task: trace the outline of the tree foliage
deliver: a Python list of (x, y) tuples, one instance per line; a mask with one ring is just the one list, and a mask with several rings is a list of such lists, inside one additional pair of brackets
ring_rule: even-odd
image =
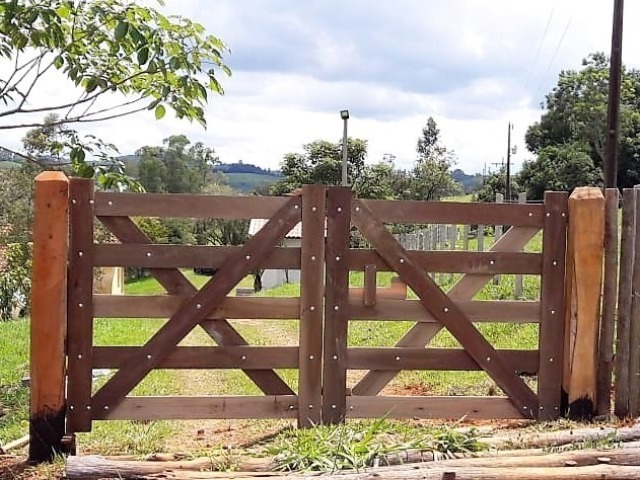
[[(220, 39), (206, 33), (201, 25), (183, 17), (162, 15), (157, 9), (122, 0), (13, 0), (0, 3), (0, 68), (7, 72), (0, 81), (0, 100), (5, 106), (0, 112), (2, 130), (30, 127), (54, 128), (58, 125), (80, 124), (102, 122), (146, 110), (153, 111), (155, 118), (161, 119), (170, 108), (176, 116), (206, 125), (204, 110), (210, 92), (222, 94), (223, 90), (218, 80), (219, 72), (231, 73), (222, 60), (227, 48)], [(69, 100), (62, 97), (34, 106), (32, 99), (52, 71), (58, 71), (76, 90), (77, 96)], [(86, 151), (84, 139), (76, 135), (69, 144), (70, 158), (74, 166), (85, 164)], [(33, 119), (33, 114), (56, 114), (55, 121), (38, 121)], [(91, 171), (78, 169), (78, 174), (88, 176)]]
[[(546, 110), (541, 119), (529, 128), (525, 138), (528, 149), (538, 156), (537, 160), (526, 164), (522, 182), (529, 192), (539, 192), (543, 185), (550, 187), (556, 185), (563, 188), (580, 185), (598, 185), (601, 180), (605, 151), (607, 112), (609, 64), (608, 58), (603, 53), (594, 53), (585, 58), (581, 70), (565, 70), (561, 72), (557, 84), (547, 96), (544, 106)], [(623, 67), (621, 93), (620, 128), (620, 139), (618, 159), (618, 187), (631, 187), (640, 180), (640, 85), (640, 71)], [(558, 179), (548, 175), (567, 175)]]

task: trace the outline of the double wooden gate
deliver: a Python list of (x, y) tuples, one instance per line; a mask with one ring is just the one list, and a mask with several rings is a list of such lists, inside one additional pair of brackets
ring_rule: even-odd
[[(263, 418), (297, 418), (300, 426), (343, 421), (346, 417), (499, 418), (553, 418), (560, 415), (563, 340), (564, 282), (567, 195), (549, 192), (542, 205), (508, 205), (375, 201), (355, 199), (350, 189), (343, 187), (305, 186), (299, 196), (279, 198), (139, 194), (94, 192), (91, 181), (71, 179), (69, 192), (71, 225), (67, 306), (67, 433), (89, 431), (93, 420), (120, 419)], [(269, 218), (265, 226), (242, 247), (154, 245), (133, 220), (137, 217), (206, 218), (240, 219)], [(256, 396), (141, 397), (129, 395), (137, 384), (154, 369), (188, 369), (242, 369), (265, 395)], [(390, 223), (511, 225), (510, 229), (486, 252), (422, 252), (403, 249), (385, 226)], [(380, 391), (402, 370), (485, 370), (506, 396), (484, 397), (421, 397), (379, 396)], [(93, 293), (94, 269), (107, 266), (144, 267), (167, 291), (163, 296), (99, 295)], [(168, 319), (144, 346), (93, 346), (93, 318), (155, 318)], [(243, 278), (258, 268), (300, 269), (300, 296), (296, 298), (235, 297), (228, 295)], [(299, 342), (297, 346), (251, 346), (234, 327), (233, 319), (299, 319)], [(410, 320), (415, 322), (394, 348), (349, 347), (347, 336), (350, 322), (364, 320)], [(474, 326), (475, 322), (539, 323), (539, 349), (530, 351), (496, 350)], [(473, 298), (495, 274), (541, 275), (540, 301), (478, 301)], [(376, 273), (393, 270), (419, 299), (391, 298), (376, 294)], [(181, 272), (186, 267), (218, 268), (217, 272), (199, 291)], [(212, 347), (177, 346), (196, 327), (202, 328), (217, 344)], [(459, 341), (462, 349), (438, 349), (425, 347), (443, 327)], [(461, 272), (461, 278), (446, 293), (425, 272)], [(95, 243), (93, 232), (96, 219), (109, 230), (119, 243)], [(282, 240), (301, 221), (302, 230), (300, 247), (282, 247)], [(92, 380), (93, 369), (110, 368), (116, 371), (96, 392)], [(297, 392), (280, 377), (275, 369), (298, 369)], [(542, 229), (543, 253), (522, 253), (523, 248)], [(365, 288), (349, 288), (349, 274), (354, 271), (365, 271)], [(518, 374), (521, 370), (537, 374), (537, 391), (533, 391)], [(347, 370), (368, 370), (356, 385), (347, 386)], [(352, 248), (350, 241), (356, 229), (371, 247)]]

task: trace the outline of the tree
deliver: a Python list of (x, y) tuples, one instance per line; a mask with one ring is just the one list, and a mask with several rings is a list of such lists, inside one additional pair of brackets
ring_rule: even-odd
[[(506, 168), (504, 167), (497, 171), (487, 176), (482, 185), (477, 191), (475, 195), (476, 200), (480, 202), (492, 203), (496, 201), (496, 194), (498, 193), (505, 194), (506, 188)], [(511, 202), (517, 200), (519, 194), (522, 190), (518, 176), (512, 176), (510, 181), (511, 189)]]
[(519, 175), (519, 181), (526, 189), (528, 199), (542, 199), (546, 190), (564, 191), (571, 191), (578, 186), (598, 185), (602, 183), (601, 169), (596, 167), (585, 146), (578, 143), (572, 143), (567, 145), (553, 146), (547, 146), (540, 149), (536, 160), (525, 162)]
[[(0, 112), (1, 130), (29, 127), (52, 128), (62, 125), (102, 122), (147, 110), (153, 111), (157, 119), (162, 118), (170, 107), (178, 117), (196, 121), (206, 126), (203, 106), (208, 102), (208, 92), (224, 93), (217, 77), (220, 72), (231, 73), (223, 61), (223, 54), (228, 50), (221, 40), (205, 33), (203, 26), (182, 17), (168, 17), (153, 8), (121, 0), (14, 0), (0, 3), (0, 66), (6, 73), (0, 81), (0, 99), (5, 107)], [(71, 85), (78, 89), (78, 96), (70, 101), (63, 100), (31, 106), (33, 95), (52, 69), (61, 72)], [(67, 145), (73, 170), (86, 177), (91, 173), (87, 167), (85, 141), (77, 135)], [(59, 115), (54, 121), (33, 121), (33, 113)]]
[[(281, 171), (284, 178), (272, 186), (271, 193), (277, 195), (289, 193), (304, 184), (314, 184), (341, 185), (342, 143), (333, 143), (323, 140), (317, 140), (303, 146), (304, 153), (289, 153), (285, 155), (281, 163)], [(357, 185), (363, 173), (367, 151), (367, 144), (365, 140), (349, 138), (347, 143), (348, 163), (348, 184)]]
[(412, 172), (409, 191), (403, 197), (408, 199), (423, 200), (438, 200), (444, 196), (461, 190), (460, 186), (453, 180), (450, 169), (455, 163), (455, 156), (440, 143), (440, 132), (433, 117), (429, 117), (425, 126), (422, 130), (422, 136), (418, 139), (416, 149), (418, 156)]
[[(537, 186), (524, 184), (528, 190), (538, 188), (543, 184), (554, 185), (555, 179), (542, 177), (545, 173), (558, 175), (564, 172), (570, 176), (557, 182), (563, 185), (575, 185), (577, 173), (568, 168), (546, 168), (550, 158), (561, 158), (563, 163), (578, 162), (584, 177), (580, 180), (582, 185), (593, 185), (598, 184), (604, 162), (607, 112), (609, 64), (608, 58), (603, 53), (594, 53), (584, 59), (581, 70), (565, 70), (561, 72), (557, 84), (547, 96), (544, 106), (547, 110), (541, 117), (540, 121), (529, 127), (525, 138), (528, 149), (539, 156), (545, 151), (544, 158), (528, 164), (528, 178), (534, 178)], [(640, 71), (623, 68), (622, 76), (620, 122), (620, 140), (618, 162), (618, 187), (632, 187), (640, 177), (640, 144), (638, 140), (640, 133)], [(543, 150), (553, 146), (555, 150)], [(534, 172), (539, 166), (540, 172)]]

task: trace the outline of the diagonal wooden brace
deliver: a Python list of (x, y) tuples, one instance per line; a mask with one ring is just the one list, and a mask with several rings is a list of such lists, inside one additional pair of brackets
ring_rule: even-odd
[(498, 385), (510, 398), (514, 404), (526, 418), (537, 416), (538, 398), (523, 381), (503, 360), (493, 347), (475, 327), (453, 300), (429, 277), (415, 264), (405, 250), (393, 236), (362, 202), (355, 202), (352, 212), (354, 224), (388, 264), (393, 268), (418, 296), (425, 309), (435, 317), (460, 343), (474, 360)]
[[(153, 268), (148, 270), (165, 289), (170, 295), (195, 295), (198, 291), (178, 268)], [(205, 320), (199, 324), (205, 331), (218, 345), (228, 347), (250, 345), (233, 327), (227, 320), (222, 318), (213, 320)], [(152, 243), (150, 239), (141, 231), (129, 217), (97, 217), (122, 243), (137, 243), (141, 244)], [(294, 395), (293, 391), (281, 377), (274, 370), (261, 370), (247, 369), (242, 371), (267, 395)]]
[[(490, 274), (464, 274), (447, 293), (450, 298), (457, 301), (470, 300), (494, 277)], [(541, 230), (536, 227), (513, 227), (492, 246), (490, 251), (497, 252), (519, 251)], [(443, 327), (437, 323), (426, 323), (418, 322), (397, 342), (396, 347), (425, 347), (431, 340)], [(352, 390), (352, 395), (377, 395), (400, 371), (392, 371), (372, 370), (366, 374)]]
[(178, 310), (135, 355), (129, 358), (112, 378), (96, 393), (92, 400), (92, 408), (109, 409), (121, 401), (152, 369), (157, 367), (178, 343), (198, 324), (207, 318), (226, 295), (246, 274), (257, 267), (264, 256), (276, 247), (281, 240), (301, 219), (300, 198), (292, 198), (275, 214), (263, 228), (238, 251), (224, 262), (215, 276), (204, 285), (201, 290), (190, 299), (184, 302)]

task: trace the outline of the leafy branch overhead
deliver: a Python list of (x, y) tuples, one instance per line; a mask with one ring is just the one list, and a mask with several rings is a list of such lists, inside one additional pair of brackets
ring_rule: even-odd
[[(153, 8), (137, 5), (121, 0), (15, 0), (0, 3), (0, 57), (12, 70), (0, 82), (0, 98), (5, 108), (0, 111), (0, 117), (13, 119), (3, 121), (0, 129), (43, 126), (42, 121), (33, 121), (31, 114), (59, 113), (59, 123), (78, 123), (99, 122), (146, 110), (153, 110), (156, 118), (162, 118), (169, 107), (175, 111), (176, 116), (206, 124), (203, 106), (208, 102), (208, 92), (224, 93), (217, 76), (222, 72), (229, 75), (230, 71), (222, 60), (227, 48), (221, 40), (206, 33), (201, 25), (183, 17), (165, 16)], [(56, 69), (81, 90), (76, 98), (34, 106), (29, 100), (35, 89), (41, 86), (46, 75)]]

